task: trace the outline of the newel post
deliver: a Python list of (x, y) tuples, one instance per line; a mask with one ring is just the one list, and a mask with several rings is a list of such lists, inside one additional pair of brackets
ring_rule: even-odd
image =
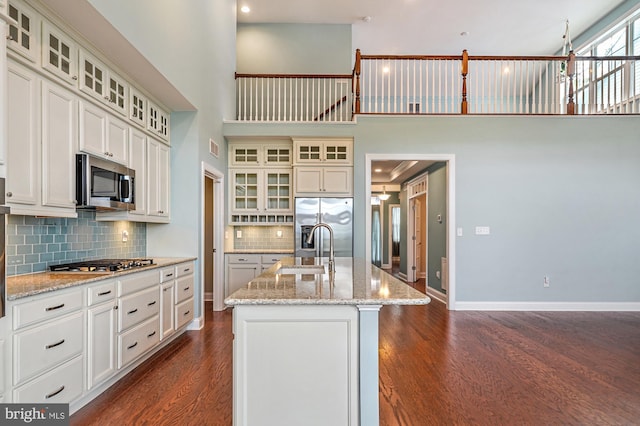
[(461, 110), (461, 114), (467, 114), (468, 111), (467, 92), (466, 80), (468, 72), (468, 53), (466, 49), (462, 53), (462, 65), (461, 69), (462, 79), (462, 95)]
[(571, 50), (568, 55), (567, 68), (567, 75), (569, 79), (568, 99), (567, 104), (567, 115), (575, 115), (574, 90), (574, 86), (575, 64), (575, 53)]
[(361, 52), (359, 48), (356, 51), (355, 63), (354, 67), (355, 81), (355, 95), (354, 110), (354, 114), (360, 114), (360, 85), (361, 63)]

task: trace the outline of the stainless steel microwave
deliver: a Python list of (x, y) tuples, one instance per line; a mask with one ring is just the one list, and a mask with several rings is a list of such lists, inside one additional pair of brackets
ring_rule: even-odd
[(110, 210), (135, 210), (135, 171), (120, 164), (86, 154), (76, 154), (76, 188), (77, 208), (81, 209)]

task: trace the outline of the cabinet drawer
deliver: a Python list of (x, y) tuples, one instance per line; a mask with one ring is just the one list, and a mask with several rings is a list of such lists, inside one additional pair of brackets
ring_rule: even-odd
[(19, 387), (14, 390), (14, 402), (27, 403), (69, 403), (81, 396), (83, 384), (83, 359), (81, 355), (45, 374), (29, 383)]
[(193, 275), (179, 278), (175, 287), (175, 297), (176, 303), (182, 302), (188, 298), (193, 297), (194, 291), (194, 279)]
[(93, 306), (93, 305), (112, 300), (116, 297), (115, 296), (116, 288), (115, 281), (110, 281), (103, 284), (93, 286), (88, 288), (88, 306)]
[(261, 255), (261, 262), (263, 266), (270, 266), (279, 261), (283, 258), (285, 257), (292, 256), (292, 254), (265, 254)]
[(176, 266), (176, 277), (182, 277), (184, 276), (193, 274), (195, 266), (195, 262), (190, 262), (186, 263), (180, 264)]
[(49, 296), (14, 306), (13, 311), (14, 320), (13, 321), (14, 330), (45, 320), (55, 318), (67, 313), (80, 309), (83, 303), (82, 296), (82, 288), (67, 293)]
[(160, 292), (159, 287), (155, 287), (121, 298), (118, 302), (118, 332), (121, 332), (146, 319), (159, 313), (160, 299)]
[(159, 284), (158, 271), (149, 271), (144, 273), (137, 273), (121, 278), (118, 282), (118, 296), (121, 296), (134, 293), (140, 290)]
[(175, 306), (176, 330), (184, 326), (191, 321), (192, 321), (194, 316), (193, 311), (193, 299), (189, 299)]
[(14, 334), (14, 384), (21, 383), (50, 368), (81, 353), (83, 349), (83, 313), (79, 312), (70, 316), (18, 333)]
[(160, 272), (160, 277), (161, 283), (164, 283), (168, 281), (172, 280), (176, 278), (176, 272), (175, 267), (171, 267), (163, 268)]
[(239, 254), (227, 254), (227, 262), (230, 264), (260, 264), (260, 255), (251, 254), (247, 255)]
[(121, 368), (129, 363), (160, 342), (160, 322), (158, 316), (155, 316), (136, 327), (118, 336), (118, 368)]

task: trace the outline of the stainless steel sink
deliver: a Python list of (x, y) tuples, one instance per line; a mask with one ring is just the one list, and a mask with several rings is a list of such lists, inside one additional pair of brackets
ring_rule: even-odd
[(279, 268), (276, 272), (276, 274), (325, 274), (325, 269), (324, 265), (289, 265), (287, 266), (283, 266)]

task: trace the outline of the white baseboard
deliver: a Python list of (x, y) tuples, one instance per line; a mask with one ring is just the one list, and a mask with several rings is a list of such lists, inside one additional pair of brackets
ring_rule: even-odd
[(447, 295), (435, 289), (428, 287), (427, 288), (427, 295), (433, 299), (445, 304), (447, 303)]
[(197, 318), (194, 318), (190, 324), (185, 328), (188, 330), (201, 330), (204, 326), (204, 318), (205, 317), (201, 316)]
[(595, 311), (634, 311), (632, 312), (640, 311), (640, 302), (467, 302), (457, 301), (452, 309), (457, 310), (494, 311)]

